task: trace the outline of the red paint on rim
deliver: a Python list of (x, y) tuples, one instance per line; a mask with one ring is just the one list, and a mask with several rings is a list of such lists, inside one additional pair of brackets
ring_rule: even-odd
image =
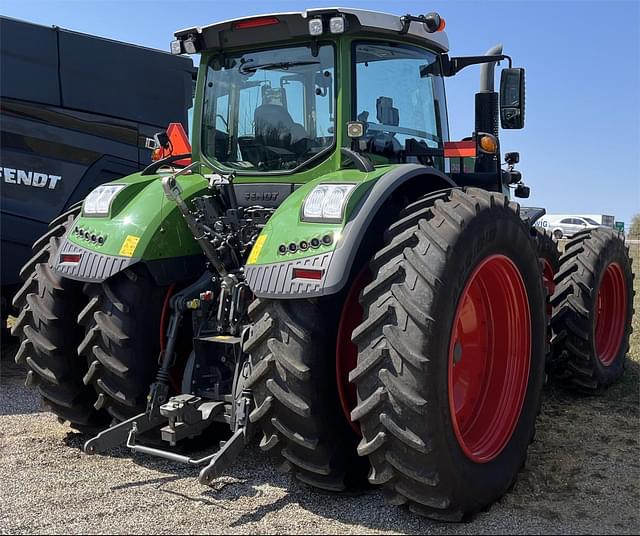
[(350, 340), (354, 330), (362, 321), (364, 312), (358, 298), (361, 292), (371, 279), (369, 268), (365, 267), (360, 272), (353, 282), (344, 302), (339, 323), (336, 345), (336, 375), (339, 399), (345, 416), (353, 430), (359, 435), (361, 434), (358, 424), (352, 421), (350, 414), (357, 404), (357, 393), (355, 385), (349, 382), (349, 374), (357, 365), (358, 347)]
[(528, 383), (531, 348), (531, 322), (528, 299), (522, 276), (512, 260), (502, 255), (491, 255), (474, 270), (461, 294), (453, 322), (448, 355), (448, 388), (450, 413), (455, 434), (461, 449), (470, 460), (477, 463), (488, 463), (501, 453), (513, 435), (523, 407)]
[(619, 352), (625, 330), (627, 307), (627, 295), (624, 274), (621, 266), (617, 263), (610, 263), (602, 278), (597, 294), (595, 317), (595, 343), (598, 359), (606, 366), (611, 365)]
[(554, 279), (555, 273), (553, 267), (548, 259), (543, 259), (543, 274), (544, 284), (548, 291), (551, 296), (555, 290), (555, 284)]
[[(553, 295), (556, 286), (554, 280), (555, 273), (553, 267), (548, 259), (542, 259), (543, 263), (543, 282), (544, 286), (547, 291), (549, 298)], [(547, 314), (550, 316), (552, 313), (552, 306), (549, 299), (547, 302)]]

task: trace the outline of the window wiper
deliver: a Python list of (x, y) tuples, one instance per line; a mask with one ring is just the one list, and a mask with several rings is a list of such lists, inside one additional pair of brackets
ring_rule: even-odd
[(319, 61), (294, 61), (276, 62), (252, 65), (247, 65), (251, 60), (245, 62), (240, 64), (239, 69), (238, 67), (240, 73), (245, 74), (252, 72), (254, 72), (259, 69), (287, 69), (294, 66), (303, 66), (308, 65), (319, 64)]

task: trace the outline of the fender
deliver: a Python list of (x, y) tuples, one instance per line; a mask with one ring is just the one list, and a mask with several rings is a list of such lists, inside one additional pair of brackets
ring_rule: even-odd
[[(365, 234), (389, 197), (401, 187), (418, 178), (431, 182), (425, 184), (424, 193), (458, 187), (449, 177), (435, 168), (414, 164), (403, 164), (395, 167), (373, 180), (373, 184), (360, 199), (349, 215), (345, 223), (331, 230), (335, 236), (339, 236), (333, 249), (314, 255), (282, 262), (274, 262), (263, 264), (248, 264), (245, 269), (248, 284), (257, 297), (262, 298), (298, 299), (302, 297), (324, 296), (337, 293), (344, 287), (350, 275), (351, 269)], [(297, 279), (293, 277), (294, 268), (316, 269), (322, 272), (321, 280)], [(270, 219), (276, 227), (278, 212)], [(313, 183), (325, 182), (323, 178)]]
[[(124, 184), (125, 188), (113, 199), (110, 215), (100, 216), (80, 214), (62, 241), (56, 259), (51, 260), (52, 268), (61, 275), (67, 278), (85, 282), (100, 283), (136, 264), (144, 263), (159, 285), (190, 278), (204, 270), (205, 266), (203, 255), (176, 206), (165, 198), (159, 174), (147, 175), (137, 173), (111, 182), (115, 184)], [(180, 178), (187, 198), (199, 195), (206, 189), (207, 182), (202, 176), (194, 173)]]
[(533, 227), (540, 218), (546, 214), (546, 209), (538, 207), (521, 207), (520, 212), (521, 218), (529, 227)]

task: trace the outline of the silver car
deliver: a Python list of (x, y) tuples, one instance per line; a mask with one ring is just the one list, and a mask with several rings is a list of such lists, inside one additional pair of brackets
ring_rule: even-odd
[(586, 217), (568, 216), (556, 221), (550, 226), (552, 230), (553, 236), (555, 239), (567, 238), (582, 230), (592, 228), (602, 227), (602, 225), (590, 218)]

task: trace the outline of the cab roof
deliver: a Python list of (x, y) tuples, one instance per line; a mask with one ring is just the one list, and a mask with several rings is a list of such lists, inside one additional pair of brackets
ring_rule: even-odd
[[(224, 49), (282, 41), (305, 36), (309, 37), (309, 19), (319, 18), (323, 19), (324, 32), (319, 38), (331, 35), (328, 30), (330, 18), (341, 15), (345, 17), (346, 25), (345, 33), (370, 32), (399, 36), (403, 35), (410, 40), (421, 42), (438, 52), (446, 53), (449, 48), (448, 37), (444, 31), (428, 33), (421, 22), (411, 21), (405, 34), (401, 32), (405, 26), (402, 16), (379, 12), (359, 9), (335, 7), (336, 8), (316, 8), (298, 12), (273, 13), (229, 20), (212, 24), (207, 26), (189, 28), (175, 32), (176, 39), (183, 41), (189, 39), (194, 43), (196, 53), (210, 49)], [(270, 23), (252, 26), (246, 22), (261, 20)], [(244, 23), (241, 27), (238, 23)]]

